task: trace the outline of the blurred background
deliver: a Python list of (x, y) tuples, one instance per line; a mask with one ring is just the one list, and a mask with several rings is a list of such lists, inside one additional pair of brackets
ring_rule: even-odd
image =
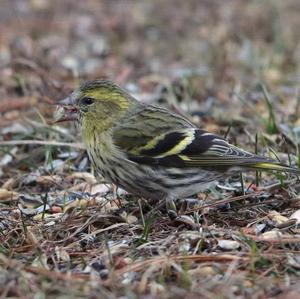
[[(270, 125), (270, 111), (262, 85), (266, 88), (278, 122), (286, 134), (290, 134), (285, 124), (292, 121), (294, 125), (292, 134), (298, 134), (299, 120), (299, 101), (298, 88), (300, 80), (300, 3), (296, 0), (281, 1), (277, 0), (253, 1), (234, 0), (224, 1), (193, 0), (143, 1), (124, 1), (20, 0), (2, 0), (0, 14), (0, 111), (1, 115), (0, 126), (23, 121), (26, 117), (52, 119), (53, 104), (86, 79), (109, 78), (127, 89), (142, 101), (166, 105), (191, 117), (198, 124), (218, 133), (224, 133), (229, 126), (238, 126), (243, 130), (244, 126), (252, 133), (265, 130), (270, 133), (279, 132)], [(11, 139), (10, 134), (4, 135), (3, 139)]]

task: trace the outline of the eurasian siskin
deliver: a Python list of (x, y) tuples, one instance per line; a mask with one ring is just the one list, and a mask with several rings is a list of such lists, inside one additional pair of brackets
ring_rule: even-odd
[(169, 206), (173, 204), (173, 199), (188, 197), (206, 188), (211, 183), (223, 177), (245, 170), (262, 170), (266, 169), (289, 172), (299, 174), (299, 170), (280, 163), (272, 159), (253, 154), (230, 144), (224, 139), (197, 127), (187, 119), (182, 116), (160, 107), (141, 103), (114, 83), (104, 80), (95, 80), (82, 85), (63, 101), (57, 113), (57, 121), (73, 120), (78, 122), (81, 128), (83, 140), (86, 146), (89, 157), (97, 172), (109, 181), (129, 192), (151, 199), (166, 199)]

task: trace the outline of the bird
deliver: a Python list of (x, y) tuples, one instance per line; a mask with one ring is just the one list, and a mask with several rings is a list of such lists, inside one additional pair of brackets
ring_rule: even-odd
[(91, 81), (85, 82), (59, 103), (54, 116), (55, 122), (74, 121), (78, 123), (89, 158), (96, 172), (110, 182), (130, 193), (149, 199), (159, 200), (165, 200), (168, 210), (174, 210), (174, 201), (178, 199), (184, 199), (206, 189), (213, 183), (221, 179), (243, 171), (256, 170), (272, 170), (300, 175), (299, 169), (291, 167), (273, 159), (252, 153), (229, 143), (226, 139), (198, 127), (185, 117), (165, 108), (141, 102), (136, 99), (125, 90), (109, 80), (98, 79)]

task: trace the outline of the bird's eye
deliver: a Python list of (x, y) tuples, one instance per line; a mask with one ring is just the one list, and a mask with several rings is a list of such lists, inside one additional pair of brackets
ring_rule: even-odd
[(93, 98), (85, 97), (81, 99), (80, 102), (82, 105), (87, 105), (85, 106), (90, 105), (94, 103), (94, 99)]

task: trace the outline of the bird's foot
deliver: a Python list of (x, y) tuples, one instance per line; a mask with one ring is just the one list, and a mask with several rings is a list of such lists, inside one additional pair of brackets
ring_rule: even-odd
[(173, 199), (167, 198), (166, 201), (166, 207), (167, 213), (170, 219), (171, 220), (173, 221), (174, 220), (179, 217), (178, 216), (177, 209)]
[(184, 200), (181, 204), (181, 206), (179, 212), (178, 211), (174, 202), (173, 199), (167, 199), (166, 201), (166, 205), (167, 213), (169, 217), (173, 224), (177, 226), (179, 225), (183, 225), (188, 227), (191, 229), (195, 230), (199, 230), (200, 226), (199, 224), (195, 223), (193, 219), (189, 216), (183, 215), (182, 216), (188, 207), (190, 201), (194, 202), (190, 199), (191, 200)]

